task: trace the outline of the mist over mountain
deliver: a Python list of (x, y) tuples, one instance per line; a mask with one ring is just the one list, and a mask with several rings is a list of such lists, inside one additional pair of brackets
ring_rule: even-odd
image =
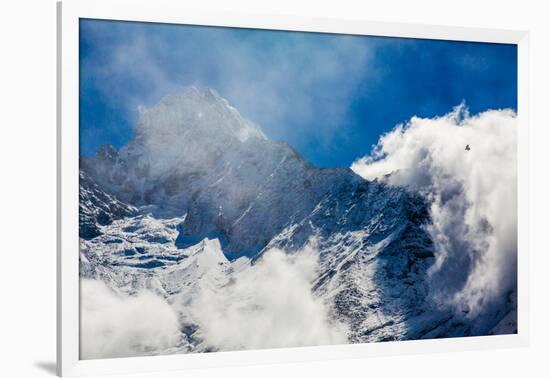
[[(148, 329), (139, 328), (120, 337), (136, 348), (123, 348), (125, 355), (139, 355), (194, 352), (481, 335), (516, 332), (516, 296), (512, 279), (496, 299), (473, 309), (471, 302), (444, 300), (445, 290), (434, 291), (433, 271), (451, 254), (442, 255), (440, 240), (434, 230), (434, 205), (446, 200), (427, 195), (426, 190), (409, 182), (391, 182), (404, 174), (391, 170), (371, 177), (355, 163), (353, 171), (347, 168), (321, 169), (312, 165), (287, 143), (270, 141), (257, 126), (242, 117), (236, 109), (214, 91), (189, 88), (161, 100), (151, 108), (141, 109), (133, 140), (120, 149), (105, 145), (96, 156), (81, 158), (80, 194), (81, 278), (103, 281), (112, 293), (96, 300), (120, 301), (119, 308), (136, 305), (134, 299), (164, 303), (162, 317), (178, 321), (177, 337), (168, 336), (148, 346), (133, 342), (135, 334), (167, 334), (166, 326), (157, 330), (153, 318)], [(87, 354), (95, 357), (111, 356), (118, 347), (104, 337), (106, 324), (84, 336), (92, 340), (84, 345), (108, 345), (102, 351)], [(468, 282), (469, 275), (480, 274), (472, 264), (455, 264), (455, 269), (444, 270), (449, 282)], [(409, 166), (394, 166), (406, 173)], [(455, 201), (471, 200), (458, 196)], [(113, 319), (108, 313), (101, 318)]]

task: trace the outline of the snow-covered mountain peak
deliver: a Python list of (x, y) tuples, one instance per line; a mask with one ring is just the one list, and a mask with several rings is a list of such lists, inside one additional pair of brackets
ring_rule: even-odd
[[(196, 137), (209, 138), (213, 142), (222, 140), (226, 142), (239, 141), (243, 143), (249, 140), (265, 140), (266, 138), (260, 129), (251, 122), (242, 117), (240, 113), (215, 91), (211, 89), (200, 90), (195, 87), (188, 87), (179, 92), (165, 97), (154, 106), (141, 110), (136, 131), (136, 138), (150, 143), (163, 142), (165, 137), (176, 138), (171, 141), (192, 142)], [(159, 140), (154, 137), (160, 135), (164, 138)]]
[(166, 97), (155, 106), (142, 111), (134, 139), (119, 151), (109, 147), (103, 148), (94, 158), (84, 159), (82, 167), (108, 192), (125, 202), (136, 206), (155, 205), (165, 213), (168, 208), (171, 216), (187, 215), (181, 226), (177, 244), (180, 249), (206, 238), (219, 237), (223, 244), (224, 253), (232, 259), (242, 256), (252, 257), (265, 247), (272, 237), (289, 225), (308, 215), (325, 196), (338, 196), (341, 191), (347, 192), (367, 182), (347, 169), (319, 169), (310, 164), (289, 143), (268, 141), (255, 125), (245, 120), (238, 112), (214, 91), (188, 88), (178, 93)]

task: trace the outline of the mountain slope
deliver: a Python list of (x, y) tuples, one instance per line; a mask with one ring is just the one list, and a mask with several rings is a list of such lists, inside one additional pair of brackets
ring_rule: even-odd
[(110, 224), (115, 220), (135, 214), (137, 209), (120, 201), (114, 196), (103, 191), (85, 171), (81, 170), (79, 176), (79, 233), (81, 238), (86, 239), (90, 239), (101, 235), (101, 226), (105, 226)]

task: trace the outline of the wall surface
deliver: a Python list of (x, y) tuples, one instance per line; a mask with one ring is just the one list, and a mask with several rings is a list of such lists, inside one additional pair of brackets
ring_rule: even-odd
[[(0, 193), (1, 267), (0, 278), (3, 302), (1, 311), (0, 375), (4, 377), (37, 377), (54, 375), (55, 360), (55, 97), (56, 25), (54, 0), (22, 0), (3, 3), (0, 27), (1, 67), (0, 71), (1, 111), (0, 164), (1, 170)], [(531, 34), (531, 190), (531, 344), (529, 348), (492, 351), (394, 357), (270, 366), (192, 371), (176, 374), (158, 374), (154, 377), (218, 377), (296, 377), (369, 376), (450, 377), (487, 376), (496, 377), (549, 376), (548, 354), (550, 339), (548, 291), (550, 262), (545, 243), (550, 202), (548, 169), (550, 129), (547, 124), (550, 53), (548, 47), (550, 28), (544, 1), (473, 0), (449, 1), (426, 0), (406, 1), (303, 1), (281, 0), (275, 1), (233, 0), (229, 2), (209, 0), (182, 0), (182, 5), (190, 7), (234, 10), (382, 21), (420, 23), (529, 30)]]

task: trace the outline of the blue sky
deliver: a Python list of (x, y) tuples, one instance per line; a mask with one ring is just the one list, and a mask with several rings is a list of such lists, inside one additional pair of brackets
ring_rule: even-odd
[(320, 167), (349, 166), (355, 159), (368, 154), (381, 135), (412, 116), (431, 117), (446, 114), (463, 100), (474, 115), (486, 109), (517, 108), (517, 50), (515, 45), (493, 44), (275, 31), (94, 20), (80, 20), (80, 155), (93, 155), (101, 145), (108, 143), (120, 148), (131, 139), (139, 106), (151, 106), (163, 97), (190, 85), (214, 88), (240, 111), (242, 115), (256, 123), (271, 140), (286, 140), (311, 162)]

